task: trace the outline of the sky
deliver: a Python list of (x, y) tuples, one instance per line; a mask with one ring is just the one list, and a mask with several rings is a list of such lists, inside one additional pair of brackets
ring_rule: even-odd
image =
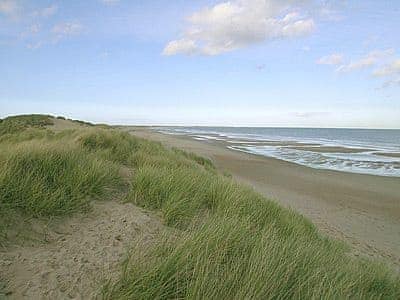
[(400, 128), (400, 1), (396, 0), (336, 0), (214, 0), (154, 0), (140, 1), (118, 0), (57, 1), (43, 0), (0, 0), (0, 118), (10, 115), (30, 113), (45, 113), (96, 122), (115, 124), (306, 127)]

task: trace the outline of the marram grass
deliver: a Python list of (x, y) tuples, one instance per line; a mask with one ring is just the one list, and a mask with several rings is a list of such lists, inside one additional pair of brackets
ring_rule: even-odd
[(219, 174), (210, 160), (176, 149), (166, 149), (160, 144), (137, 138), (120, 131), (93, 126), (54, 133), (45, 128), (42, 117), (14, 118), (3, 127), (5, 133), (0, 138), (0, 217), (8, 216), (0, 219), (0, 240), (4, 221), (16, 216), (45, 217), (65, 215), (88, 209), (93, 199), (110, 199), (110, 194), (125, 187), (126, 178), (122, 178), (120, 170), (128, 168), (133, 170), (126, 199), (146, 209), (159, 211), (166, 225), (173, 227), (172, 234), (163, 238), (153, 246), (132, 256), (126, 261), (119, 279), (104, 286), (101, 292), (105, 299), (367, 299), (400, 299), (400, 278), (383, 265), (351, 256), (347, 245), (321, 235), (312, 223), (294, 211), (288, 210), (265, 198), (250, 188), (239, 184), (227, 176)]
[(4, 206), (12, 207), (32, 216), (39, 216), (62, 215), (88, 208), (90, 198), (97, 198), (106, 193), (107, 187), (111, 187), (119, 182), (118, 167), (110, 162), (104, 161), (92, 155), (77, 147), (69, 146), (59, 142), (52, 143), (30, 142), (19, 146), (4, 160), (0, 173), (0, 203)]
[(154, 143), (155, 151), (142, 151), (140, 145), (134, 155), (135, 172), (127, 199), (144, 208), (161, 211), (166, 224), (177, 229), (177, 236), (162, 241), (147, 253), (133, 256), (126, 264), (120, 279), (103, 287), (103, 296), (107, 299), (339, 299), (345, 298), (366, 299), (398, 299), (400, 295), (400, 280), (382, 265), (352, 257), (346, 245), (321, 235), (312, 223), (294, 211), (285, 209), (263, 197), (250, 188), (239, 184), (231, 179), (216, 173), (213, 167), (194, 156), (173, 149), (167, 150)]
[(281, 232), (272, 228), (255, 229), (252, 220), (247, 218), (212, 217), (198, 227), (185, 231), (178, 240), (167, 240), (161, 243), (148, 255), (132, 259), (118, 282), (104, 288), (104, 297), (110, 299), (341, 299), (345, 298), (364, 299), (397, 299), (399, 294), (399, 283), (383, 268), (348, 257), (341, 246), (327, 241), (321, 241), (305, 236), (300, 236), (295, 233), (282, 237)]
[[(126, 189), (126, 179), (121, 176), (122, 160), (134, 150), (124, 148), (125, 154), (121, 154), (116, 148), (121, 149), (120, 145), (126, 144), (126, 135), (109, 130), (99, 129), (95, 131), (84, 128), (77, 130), (65, 130), (59, 133), (55, 133), (43, 127), (36, 127), (38, 117), (35, 117), (31, 127), (27, 122), (31, 119), (24, 116), (21, 121), (18, 117), (10, 118), (17, 124), (23, 123), (27, 128), (20, 131), (5, 134), (0, 137), (0, 245), (4, 245), (7, 240), (7, 230), (18, 223), (20, 217), (46, 217), (70, 215), (75, 212), (88, 210), (93, 199), (109, 199), (114, 194)], [(97, 144), (93, 143), (90, 147), (84, 141), (88, 140), (103, 140)], [(132, 138), (130, 142), (135, 143)]]
[(44, 128), (45, 126), (52, 125), (53, 122), (50, 116), (42, 115), (24, 115), (20, 116), (14, 116), (8, 117), (4, 119), (0, 119), (0, 136), (10, 134), (20, 133), (21, 132), (28, 128)]

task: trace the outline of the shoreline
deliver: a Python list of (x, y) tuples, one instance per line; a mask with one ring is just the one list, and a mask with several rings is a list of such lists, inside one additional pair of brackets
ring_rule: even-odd
[[(229, 148), (240, 151), (291, 162), (308, 167), (319, 169), (330, 170), (360, 174), (366, 174), (390, 177), (400, 177), (400, 150), (399, 145), (395, 142), (384, 145), (371, 136), (371, 142), (366, 142), (361, 135), (361, 141), (341, 141), (336, 138), (332, 140), (328, 140), (322, 137), (317, 138), (297, 136), (295, 132), (290, 133), (292, 137), (281, 137), (279, 133), (276, 137), (271, 133), (260, 131), (258, 135), (240, 130), (231, 133), (222, 129), (208, 132), (200, 130), (192, 129), (185, 131), (174, 130), (167, 127), (165, 129), (150, 127), (163, 134), (176, 135), (183, 135), (197, 140), (204, 141), (208, 140), (226, 143)], [(269, 128), (262, 128), (260, 130), (266, 130)]]
[(308, 218), (324, 233), (347, 242), (352, 246), (356, 255), (360, 254), (384, 260), (394, 264), (396, 268), (400, 270), (400, 196), (398, 192), (400, 181), (399, 177), (380, 176), (351, 173), (329, 170), (315, 169), (273, 158), (228, 149), (225, 142), (197, 140), (190, 136), (172, 135), (157, 132), (149, 128), (125, 126), (121, 128), (137, 136), (161, 142), (166, 145), (181, 148), (209, 158), (213, 161), (219, 170), (229, 172), (237, 181), (250, 185), (263, 195), (287, 207), (294, 209)]

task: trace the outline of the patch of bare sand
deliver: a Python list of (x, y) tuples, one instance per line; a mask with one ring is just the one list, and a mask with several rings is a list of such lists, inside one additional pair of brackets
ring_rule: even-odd
[[(123, 203), (115, 201), (106, 202), (94, 202), (92, 211), (88, 214), (78, 214), (53, 227), (48, 236), (48, 242), (29, 246), (17, 246), (0, 253), (0, 280), (6, 284), (5, 292), (10, 299), (91, 299), (99, 297), (102, 284), (108, 279), (115, 280), (121, 272), (121, 263), (131, 248), (145, 251), (146, 247), (156, 241), (165, 228), (157, 217), (148, 214), (143, 210), (129, 203)], [(139, 248), (133, 246), (140, 244)]]

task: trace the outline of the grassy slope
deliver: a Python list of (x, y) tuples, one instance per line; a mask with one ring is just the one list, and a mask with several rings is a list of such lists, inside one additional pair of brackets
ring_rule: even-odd
[(394, 278), (384, 267), (350, 257), (345, 245), (320, 235), (313, 224), (295, 212), (287, 210), (264, 198), (252, 190), (218, 174), (209, 162), (204, 162), (195, 156), (165, 149), (158, 144), (149, 144), (146, 148), (133, 154), (135, 173), (127, 199), (145, 208), (161, 211), (166, 224), (182, 230), (178, 238), (168, 239), (150, 252), (129, 262), (119, 281), (115, 284), (105, 287), (104, 294), (106, 298), (136, 299), (185, 298), (235, 299), (252, 298), (260, 299), (271, 298), (341, 298), (345, 297), (368, 298), (398, 298), (400, 294), (399, 278)]
[(317, 231), (313, 224), (295, 212), (287, 210), (264, 198), (249, 188), (238, 184), (231, 179), (219, 174), (209, 160), (175, 149), (166, 149), (159, 144), (136, 138), (117, 131), (95, 127), (64, 131), (56, 134), (35, 125), (35, 129), (24, 127), (14, 131), (0, 134), (0, 216), (8, 216), (8, 221), (2, 217), (3, 226), (10, 224), (13, 213), (34, 216), (64, 215), (89, 208), (91, 199), (106, 197), (125, 183), (118, 171), (127, 167), (134, 170), (126, 200), (148, 209), (160, 211), (166, 224), (176, 228), (177, 236), (167, 237), (157, 246), (127, 262), (119, 280), (104, 287), (103, 294), (106, 299), (124, 299), (211, 298), (215, 299), (248, 298), (380, 298), (395, 299), (400, 297), (400, 281), (383, 266), (351, 257), (345, 245), (322, 236)]
[[(126, 184), (120, 174), (123, 160), (113, 152), (113, 148), (118, 148), (128, 136), (117, 132), (113, 133), (104, 130), (98, 131), (84, 127), (79, 130), (66, 130), (59, 133), (55, 133), (45, 127), (53, 122), (51, 118), (44, 116), (25, 116), (8, 118), (0, 123), (0, 194), (0, 245), (7, 243), (7, 230), (20, 222), (20, 216), (31, 217), (47, 217), (68, 215), (74, 212), (87, 210), (90, 206), (90, 200), (109, 196), (111, 192), (119, 190)], [(112, 136), (114, 141), (108, 141), (108, 145), (99, 145), (96, 150), (91, 146), (92, 138), (97, 136), (101, 132), (105, 141), (107, 136)]]

